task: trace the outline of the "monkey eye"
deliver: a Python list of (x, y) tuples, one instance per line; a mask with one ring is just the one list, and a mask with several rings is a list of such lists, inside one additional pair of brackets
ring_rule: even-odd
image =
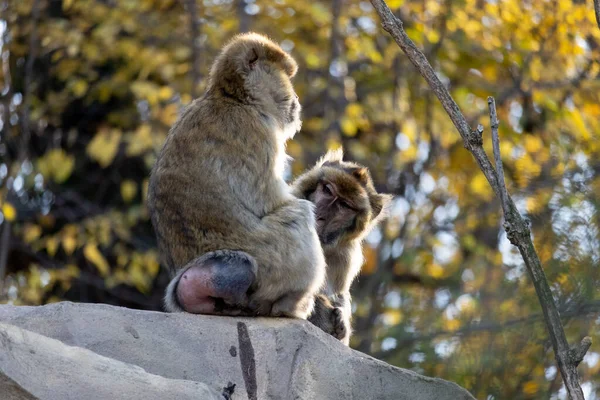
[(343, 200), (339, 200), (339, 203), (341, 207), (351, 210), (355, 210), (355, 208), (345, 201)]
[(324, 184), (323, 187), (323, 191), (327, 194), (332, 196), (334, 195), (333, 190), (333, 188), (331, 184)]

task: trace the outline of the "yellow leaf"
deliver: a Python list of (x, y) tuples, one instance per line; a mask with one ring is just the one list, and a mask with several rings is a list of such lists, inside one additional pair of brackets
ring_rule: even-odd
[(527, 198), (526, 204), (527, 212), (531, 214), (535, 214), (542, 210), (542, 205), (543, 205), (536, 197), (532, 196), (532, 197)]
[(104, 129), (97, 133), (87, 147), (87, 153), (90, 158), (98, 162), (101, 167), (105, 168), (111, 164), (117, 153), (121, 138), (121, 132), (118, 130), (108, 130)]
[(170, 126), (176, 122), (178, 115), (179, 110), (178, 105), (173, 103), (168, 105), (163, 108), (160, 114), (160, 121), (164, 123), (165, 125)]
[(321, 62), (320, 57), (315, 54), (311, 52), (306, 56), (305, 61), (308, 67), (311, 68), (316, 68), (320, 66)]
[(145, 275), (141, 265), (138, 263), (132, 263), (128, 269), (130, 281), (140, 292), (145, 293), (148, 288), (148, 277)]
[(351, 119), (347, 117), (343, 117), (340, 122), (341, 128), (344, 134), (351, 137), (355, 136), (357, 132), (357, 125)]
[(326, 148), (328, 151), (331, 150), (335, 150), (341, 147), (342, 147), (342, 145), (338, 139), (331, 137), (326, 142)]
[(159, 262), (158, 261), (158, 254), (154, 251), (149, 251), (144, 255), (143, 260), (143, 264), (150, 275), (151, 277), (155, 277), (158, 273), (160, 266)]
[(402, 129), (402, 133), (407, 136), (410, 140), (411, 142), (415, 142), (416, 141), (417, 131), (417, 127), (416, 123), (414, 119), (407, 119), (403, 124)]
[(75, 0), (63, 0), (62, 4), (63, 8), (63, 10), (68, 10), (72, 5), (74, 1)]
[(427, 274), (433, 278), (440, 278), (444, 276), (444, 270), (439, 264), (433, 263), (434, 264), (430, 264), (427, 268)]
[[(524, 146), (528, 153), (535, 153), (539, 151), (543, 146), (543, 144), (541, 140), (538, 136), (530, 135), (526, 135), (524, 139)], [(508, 153), (503, 153), (506, 154), (510, 154)]]
[(37, 161), (37, 165), (38, 169), (43, 176), (56, 182), (57, 183), (63, 183), (70, 177), (75, 165), (75, 160), (74, 156), (68, 154), (62, 149), (52, 149)]
[(491, 200), (493, 194), (492, 190), (487, 181), (485, 177), (482, 173), (477, 173), (473, 178), (470, 183), (470, 188), (473, 193), (478, 195), (486, 200)]
[(73, 82), (70, 86), (70, 88), (73, 93), (76, 97), (81, 97), (86, 93), (88, 89), (88, 85), (86, 81), (79, 79)]
[(539, 389), (539, 385), (538, 383), (533, 381), (528, 381), (530, 382), (526, 382), (523, 386), (523, 390), (524, 394), (529, 395), (533, 395), (537, 393)]
[(578, 132), (581, 136), (581, 138), (585, 140), (589, 140), (591, 135), (586, 126), (582, 116), (580, 112), (578, 110), (574, 110), (571, 114), (571, 117), (573, 124)]
[(136, 195), (137, 193), (137, 185), (134, 181), (130, 180), (126, 180), (121, 183), (120, 192), (121, 190), (121, 195), (124, 201), (127, 203), (131, 202)]
[(346, 114), (349, 118), (356, 119), (360, 117), (363, 113), (363, 110), (361, 105), (357, 103), (350, 103), (346, 108)]
[(51, 258), (55, 255), (58, 248), (58, 243), (57, 239), (53, 236), (46, 239), (46, 251)]
[(402, 321), (403, 317), (402, 312), (397, 309), (393, 309), (395, 310), (390, 310), (385, 312), (384, 315), (384, 323), (392, 326), (397, 325)]
[(69, 255), (73, 254), (74, 251), (76, 247), (77, 243), (76, 239), (72, 236), (67, 236), (62, 239), (62, 246), (66, 254)]
[(538, 162), (533, 160), (529, 153), (524, 155), (515, 161), (515, 169), (520, 172), (516, 176), (516, 180), (520, 188), (521, 187), (525, 187), (531, 179), (537, 177), (541, 172), (541, 166)]
[(85, 257), (89, 261), (98, 269), (102, 276), (106, 276), (110, 273), (110, 268), (107, 261), (98, 249), (96, 243), (89, 243), (85, 245), (83, 252)]
[(170, 99), (173, 95), (173, 91), (170, 87), (166, 86), (164, 86), (160, 88), (159, 93), (158, 95), (160, 100), (166, 100)]
[(451, 319), (449, 320), (445, 320), (444, 323), (445, 329), (449, 331), (454, 331), (460, 328), (460, 321), (456, 319)]
[(29, 244), (36, 240), (41, 236), (42, 230), (40, 226), (39, 225), (31, 224), (26, 224), (24, 228), (23, 234), (23, 238), (24, 242)]
[(6, 221), (11, 222), (15, 220), (17, 214), (16, 210), (13, 205), (7, 202), (2, 206), (2, 212)]
[(398, 153), (399, 157), (402, 162), (403, 163), (407, 163), (411, 162), (416, 159), (417, 154), (417, 150), (416, 146), (412, 145), (410, 145), (410, 146), (400, 153)]
[(363, 246), (364, 261), (363, 265), (361, 269), (361, 275), (371, 275), (376, 271), (377, 267), (377, 259), (378, 257), (377, 250), (368, 245)]
[(386, 3), (391, 10), (394, 10), (400, 7), (404, 2), (404, 0), (388, 0)]
[(136, 131), (134, 135), (130, 137), (128, 147), (127, 145), (126, 154), (129, 156), (136, 156), (141, 154), (149, 150), (153, 147), (153, 142), (150, 125), (141, 125)]

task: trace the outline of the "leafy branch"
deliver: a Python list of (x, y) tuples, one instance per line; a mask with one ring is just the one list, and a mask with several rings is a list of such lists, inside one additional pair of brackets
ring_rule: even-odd
[[(565, 335), (560, 316), (538, 256), (533, 245), (528, 221), (519, 212), (506, 188), (499, 146), (498, 125), (495, 102), (492, 97), (488, 97), (494, 154), (496, 165), (495, 170), (483, 147), (483, 126), (479, 125), (473, 131), (449, 92), (437, 76), (427, 59), (405, 32), (402, 21), (393, 14), (384, 0), (370, 0), (381, 20), (383, 29), (388, 32), (424, 78), (443, 106), (462, 138), (466, 149), (471, 152), (490, 185), (501, 202), (505, 220), (504, 225), (508, 238), (519, 250), (531, 277), (540, 303), (555, 355), (557, 363), (570, 398), (576, 400), (585, 400), (579, 382), (579, 377), (576, 368), (591, 345), (591, 338), (585, 337), (580, 344), (570, 348)], [(598, 0), (595, 0), (596, 11), (598, 16)]]

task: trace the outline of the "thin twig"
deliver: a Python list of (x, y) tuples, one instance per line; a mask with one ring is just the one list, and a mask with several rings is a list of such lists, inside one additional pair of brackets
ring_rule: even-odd
[(246, 8), (248, 5), (246, 0), (236, 0), (236, 6), (237, 14), (239, 25), (239, 32), (242, 33), (248, 32), (250, 30), (251, 22), (251, 15), (246, 12)]
[(35, 60), (37, 56), (38, 44), (37, 26), (39, 21), (41, 9), (40, 0), (35, 0), (32, 6), (32, 26), (29, 41), (29, 55), (25, 67), (22, 105), (21, 126), (21, 142), (19, 147), (17, 159), (19, 166), (26, 159), (30, 135), (31, 135), (29, 114), (30, 104), (31, 86), (33, 78), (33, 69)]
[(496, 108), (495, 99), (491, 95), (488, 99), (488, 105), (490, 112), (490, 123), (492, 134), (493, 151), (496, 168), (496, 172), (498, 175), (498, 183), (500, 187), (500, 194), (502, 206), (505, 215), (509, 210), (508, 201), (508, 193), (505, 182), (503, 167), (500, 150), (498, 129), (499, 125)]
[(6, 269), (8, 257), (10, 250), (11, 224), (6, 218), (0, 226), (0, 295), (4, 293), (4, 278), (6, 274)]
[[(532, 241), (528, 222), (520, 214), (510, 196), (506, 193), (506, 203), (503, 207), (507, 237), (519, 250), (533, 282), (542, 310), (558, 366), (570, 398), (577, 400), (585, 400), (579, 382), (579, 378), (574, 360), (573, 353), (569, 347), (555, 302), (544, 272)], [(473, 155), (483, 173), (499, 199), (503, 199), (502, 188), (498, 176), (482, 146), (482, 129), (472, 130), (458, 106), (437, 76), (427, 59), (407, 35), (403, 28), (403, 23), (391, 11), (383, 0), (370, 0), (381, 20), (383, 29), (389, 33), (425, 79), (432, 90), (436, 95), (462, 137), (464, 145)], [(575, 352), (578, 356), (586, 350), (585, 346), (580, 345)]]
[(192, 54), (191, 56), (192, 60), (192, 68), (191, 72), (192, 80), (192, 88), (191, 92), (193, 99), (199, 96), (199, 85), (202, 77), (201, 72), (201, 64), (200, 66), (202, 47), (200, 41), (201, 23), (199, 19), (196, 0), (186, 0), (184, 5), (189, 15), (190, 23), (190, 31), (191, 41), (190, 45)]
[[(455, 330), (441, 330), (423, 334), (407, 336), (398, 338), (397, 347), (407, 346), (417, 342), (425, 341), (430, 342), (441, 336), (455, 337), (459, 336), (463, 337), (481, 332), (499, 332), (522, 325), (533, 324), (538, 322), (544, 318), (543, 313), (535, 313), (527, 316), (509, 320), (504, 322), (485, 321), (475, 322)], [(600, 312), (600, 301), (581, 304), (574, 308), (568, 307), (561, 309), (560, 315), (563, 320), (582, 317)], [(383, 351), (373, 355), (377, 358), (383, 358), (391, 351)], [(582, 341), (584, 345), (590, 337), (585, 337)], [(575, 357), (575, 351), (571, 352)]]
[(570, 352), (571, 362), (577, 367), (583, 359), (585, 355), (592, 343), (591, 337), (587, 336), (582, 339), (582, 340), (579, 344), (573, 347)]

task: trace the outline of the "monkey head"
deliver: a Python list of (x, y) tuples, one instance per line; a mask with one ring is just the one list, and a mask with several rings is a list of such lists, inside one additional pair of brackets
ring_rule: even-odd
[(266, 123), (274, 125), (280, 132), (284, 141), (294, 136), (301, 129), (301, 120), (300, 115), (301, 107), (291, 81), (297, 71), (297, 64), (294, 59), (279, 46), (265, 36), (255, 33), (244, 33), (236, 36), (225, 46), (213, 65), (209, 77), (208, 93), (216, 93), (233, 101), (248, 105), (252, 105), (254, 109), (259, 111), (259, 115)]
[(313, 169), (299, 177), (293, 185), (293, 190), (295, 195), (309, 200), (315, 204), (317, 229), (320, 241), (324, 248), (332, 247), (362, 239), (381, 220), (392, 197), (387, 194), (380, 194), (375, 190), (371, 176), (367, 168), (359, 164), (342, 160), (343, 154), (342, 149), (335, 151), (330, 151), (319, 161)]

